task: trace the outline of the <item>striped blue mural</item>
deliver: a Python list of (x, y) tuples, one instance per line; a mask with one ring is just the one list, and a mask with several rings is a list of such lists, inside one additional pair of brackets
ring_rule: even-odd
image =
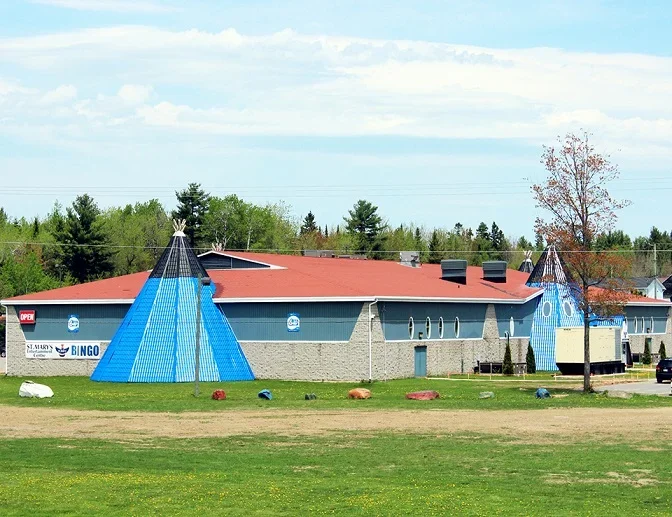
[(530, 342), (534, 352), (537, 369), (541, 371), (553, 371), (557, 369), (555, 357), (555, 330), (560, 327), (583, 327), (583, 316), (575, 299), (566, 285), (554, 283), (544, 283), (544, 285), (538, 284), (530, 287), (542, 287), (544, 292), (534, 314), (534, 321), (532, 327)]
[[(191, 382), (195, 377), (196, 314), (198, 279), (191, 277), (150, 278), (145, 285), (125, 317), (91, 378), (95, 381), (124, 382)], [(229, 324), (212, 300), (214, 286), (202, 287), (201, 302), (202, 310), (200, 325), (200, 381), (250, 380), (254, 378), (251, 369)]]

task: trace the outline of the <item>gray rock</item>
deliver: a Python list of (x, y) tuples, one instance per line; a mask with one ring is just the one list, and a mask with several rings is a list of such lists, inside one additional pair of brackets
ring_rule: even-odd
[(482, 392), (480, 393), (479, 394), (479, 399), (486, 399), (495, 398), (495, 394), (492, 392)]
[(629, 399), (633, 398), (633, 394), (631, 393), (620, 391), (607, 391), (606, 394), (608, 398)]

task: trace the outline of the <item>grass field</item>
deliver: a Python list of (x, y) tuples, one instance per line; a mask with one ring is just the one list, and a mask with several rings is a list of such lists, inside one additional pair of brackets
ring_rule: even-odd
[(129, 443), (91, 440), (11, 440), (2, 442), (0, 508), (3, 515), (254, 515), (298, 515), (323, 514), (386, 515), (668, 515), (672, 504), (672, 464), (666, 459), (671, 451), (666, 443), (663, 452), (621, 444), (581, 443), (546, 445), (524, 444), (494, 436), (411, 436), (383, 433), (361, 437), (348, 434), (331, 437), (290, 438), (273, 436), (237, 437), (224, 440), (159, 440)]
[[(299, 408), (308, 407), (315, 409), (358, 408), (408, 409), (422, 407), (441, 409), (538, 409), (552, 407), (649, 407), (672, 406), (672, 398), (636, 396), (629, 400), (610, 399), (599, 394), (583, 395), (575, 386), (543, 378), (530, 382), (515, 380), (508, 382), (491, 382), (486, 379), (474, 381), (423, 379), (408, 379), (368, 384), (271, 381), (259, 381), (232, 383), (201, 383), (201, 397), (194, 398), (192, 384), (132, 384), (96, 383), (81, 377), (30, 378), (36, 382), (48, 384), (56, 392), (53, 399), (22, 399), (17, 396), (22, 379), (11, 377), (0, 377), (0, 404), (28, 406), (108, 410), (161, 411), (203, 411), (268, 407), (281, 408)], [(421, 402), (405, 400), (404, 395), (411, 390), (435, 389), (442, 395), (439, 400)], [(348, 389), (359, 386), (372, 390), (372, 399), (365, 401), (347, 400)], [(535, 399), (534, 392), (538, 386), (545, 386), (554, 394), (563, 397), (541, 400)], [(223, 402), (210, 400), (210, 393), (219, 387), (227, 392), (227, 400)], [(265, 388), (271, 389), (274, 397), (272, 401), (259, 400), (256, 393)], [(479, 400), (478, 396), (481, 391), (494, 391), (495, 399)], [(319, 399), (307, 402), (303, 396), (308, 393), (315, 393)]]
[[(629, 400), (610, 399), (602, 395), (584, 395), (567, 385), (541, 376), (532, 383), (411, 379), (365, 385), (374, 392), (371, 401), (350, 401), (345, 393), (357, 383), (255, 382), (201, 385), (202, 397), (194, 399), (191, 385), (134, 385), (94, 383), (82, 378), (31, 379), (52, 386), (54, 399), (20, 399), (17, 394), (22, 378), (0, 378), (0, 409), (6, 416), (0, 423), (0, 515), (313, 515), (668, 515), (672, 504), (672, 447), (664, 431), (671, 423), (672, 397), (635, 397)], [(372, 419), (376, 415), (398, 420), (396, 426), (386, 427), (384, 422), (355, 428), (339, 427), (346, 420)], [(436, 388), (443, 398), (424, 402), (404, 400), (406, 391)], [(541, 400), (533, 398), (537, 383), (564, 397)], [(225, 402), (212, 401), (209, 396), (214, 388), (224, 388), (230, 397)], [(273, 390), (274, 401), (260, 401), (255, 394), (264, 387)], [(480, 391), (495, 391), (495, 399), (478, 400)], [(651, 415), (666, 418), (664, 425), (655, 427)], [(220, 432), (237, 421), (236, 434)], [(304, 401), (304, 393), (317, 393), (317, 401)], [(623, 422), (619, 429), (611, 424), (617, 419)], [(457, 425), (469, 419), (469, 427)], [(199, 429), (216, 430), (198, 434)]]

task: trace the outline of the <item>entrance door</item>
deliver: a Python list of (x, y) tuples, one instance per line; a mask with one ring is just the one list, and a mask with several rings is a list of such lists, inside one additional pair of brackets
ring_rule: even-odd
[(416, 346), (414, 350), (415, 350), (415, 377), (427, 377), (427, 346)]

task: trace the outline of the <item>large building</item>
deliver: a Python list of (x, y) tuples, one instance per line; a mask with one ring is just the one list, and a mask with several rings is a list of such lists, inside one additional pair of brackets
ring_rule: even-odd
[[(460, 260), (441, 265), (361, 260), (350, 258), (312, 257), (211, 251), (198, 257), (215, 286), (213, 300), (228, 319), (255, 376), (262, 379), (351, 380), (396, 378), (472, 371), (478, 363), (501, 362), (507, 338), (511, 343), (514, 362), (524, 362), (535, 313), (544, 290), (526, 285), (530, 274), (499, 267), (463, 267)], [(2, 300), (7, 310), (7, 370), (9, 375), (90, 375), (148, 277), (149, 271)], [(661, 339), (670, 345), (669, 303), (635, 297), (625, 309), (635, 353), (648, 330), (657, 345)]]

